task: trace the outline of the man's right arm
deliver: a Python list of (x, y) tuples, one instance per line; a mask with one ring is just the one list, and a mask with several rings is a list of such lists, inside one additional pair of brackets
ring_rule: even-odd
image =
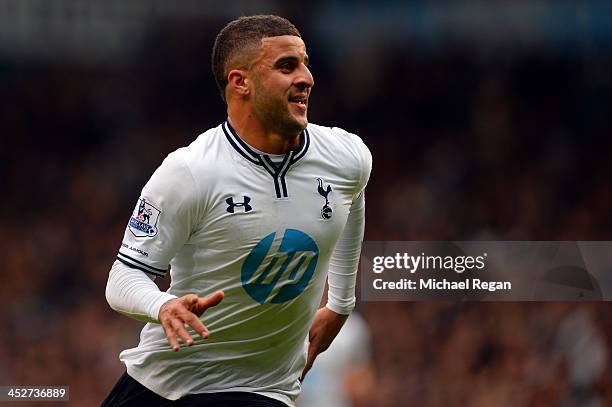
[(181, 153), (176, 152), (169, 155), (155, 172), (143, 190), (127, 226), (117, 258), (110, 271), (106, 291), (106, 297), (109, 304), (114, 310), (141, 321), (158, 323), (162, 326), (170, 344), (174, 351), (179, 351), (178, 337), (187, 345), (193, 344), (193, 340), (186, 329), (186, 324), (191, 326), (202, 338), (208, 337), (208, 332), (200, 317), (207, 308), (217, 305), (223, 298), (223, 292), (219, 291), (206, 297), (190, 294), (179, 297), (161, 291), (152, 280), (155, 276), (164, 276), (169, 268), (170, 261), (189, 238), (192, 230), (197, 226), (202, 212), (200, 196), (194, 179)]
[(112, 309), (123, 314), (141, 321), (147, 322), (160, 323), (173, 350), (177, 352), (180, 348), (178, 341), (179, 337), (186, 345), (191, 346), (194, 342), (185, 327), (185, 323), (189, 325), (205, 340), (210, 334), (200, 318), (205, 310), (220, 303), (224, 296), (223, 291), (218, 291), (206, 297), (200, 297), (195, 294), (190, 294), (180, 297), (161, 291), (148, 275), (139, 270), (131, 268), (116, 260), (110, 272), (106, 288), (106, 298)]
[(117, 260), (114, 263), (110, 271), (105, 294), (110, 307), (114, 310), (132, 318), (145, 322), (150, 322), (159, 323), (159, 312), (162, 305), (177, 296), (161, 291), (152, 280), (156, 277), (150, 276), (139, 270), (130, 267)]

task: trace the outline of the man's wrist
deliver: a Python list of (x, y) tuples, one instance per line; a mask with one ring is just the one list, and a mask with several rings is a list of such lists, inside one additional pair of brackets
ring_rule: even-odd
[(159, 322), (159, 314), (162, 307), (166, 303), (173, 299), (178, 298), (177, 296), (170, 294), (166, 292), (160, 292), (157, 298), (154, 300), (149, 308), (149, 317)]

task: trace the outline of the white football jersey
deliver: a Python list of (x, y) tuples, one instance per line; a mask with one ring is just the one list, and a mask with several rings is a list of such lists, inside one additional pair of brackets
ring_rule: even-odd
[(360, 195), (368, 180), (371, 167), (371, 154), (359, 137), (340, 129), (309, 124), (302, 134), (300, 148), (287, 154), (279, 164), (250, 148), (225, 122), (199, 136), (193, 143), (170, 154), (152, 176), (144, 188), (126, 230), (118, 256), (118, 261), (153, 275), (163, 276), (170, 267), (171, 283), (168, 292), (177, 296), (193, 293), (203, 297), (221, 289), (225, 292), (224, 301), (203, 313), (202, 319), (211, 333), (205, 341), (188, 328), (196, 343), (177, 352), (172, 351), (160, 324), (149, 323), (142, 329), (139, 346), (121, 352), (120, 359), (126, 364), (128, 373), (146, 387), (166, 398), (175, 400), (187, 394), (228, 391), (244, 391), (258, 393), (292, 405), (300, 390), (299, 377), (305, 364), (309, 328), (322, 296), (331, 255), (346, 223), (352, 203)]

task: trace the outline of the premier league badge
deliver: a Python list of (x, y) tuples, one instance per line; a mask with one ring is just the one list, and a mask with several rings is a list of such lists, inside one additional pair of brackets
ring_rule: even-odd
[(157, 235), (158, 230), (156, 226), (161, 211), (148, 202), (147, 202), (145, 198), (140, 198), (138, 203), (128, 223), (128, 228), (135, 237), (152, 237)]

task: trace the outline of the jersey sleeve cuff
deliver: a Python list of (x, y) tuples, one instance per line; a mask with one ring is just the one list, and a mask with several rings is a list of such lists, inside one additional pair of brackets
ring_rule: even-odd
[(353, 299), (350, 303), (345, 304), (344, 306), (336, 304), (330, 301), (327, 302), (326, 307), (327, 308), (332, 311), (338, 314), (343, 315), (348, 315), (351, 313), (355, 306), (356, 300), (354, 296)]

